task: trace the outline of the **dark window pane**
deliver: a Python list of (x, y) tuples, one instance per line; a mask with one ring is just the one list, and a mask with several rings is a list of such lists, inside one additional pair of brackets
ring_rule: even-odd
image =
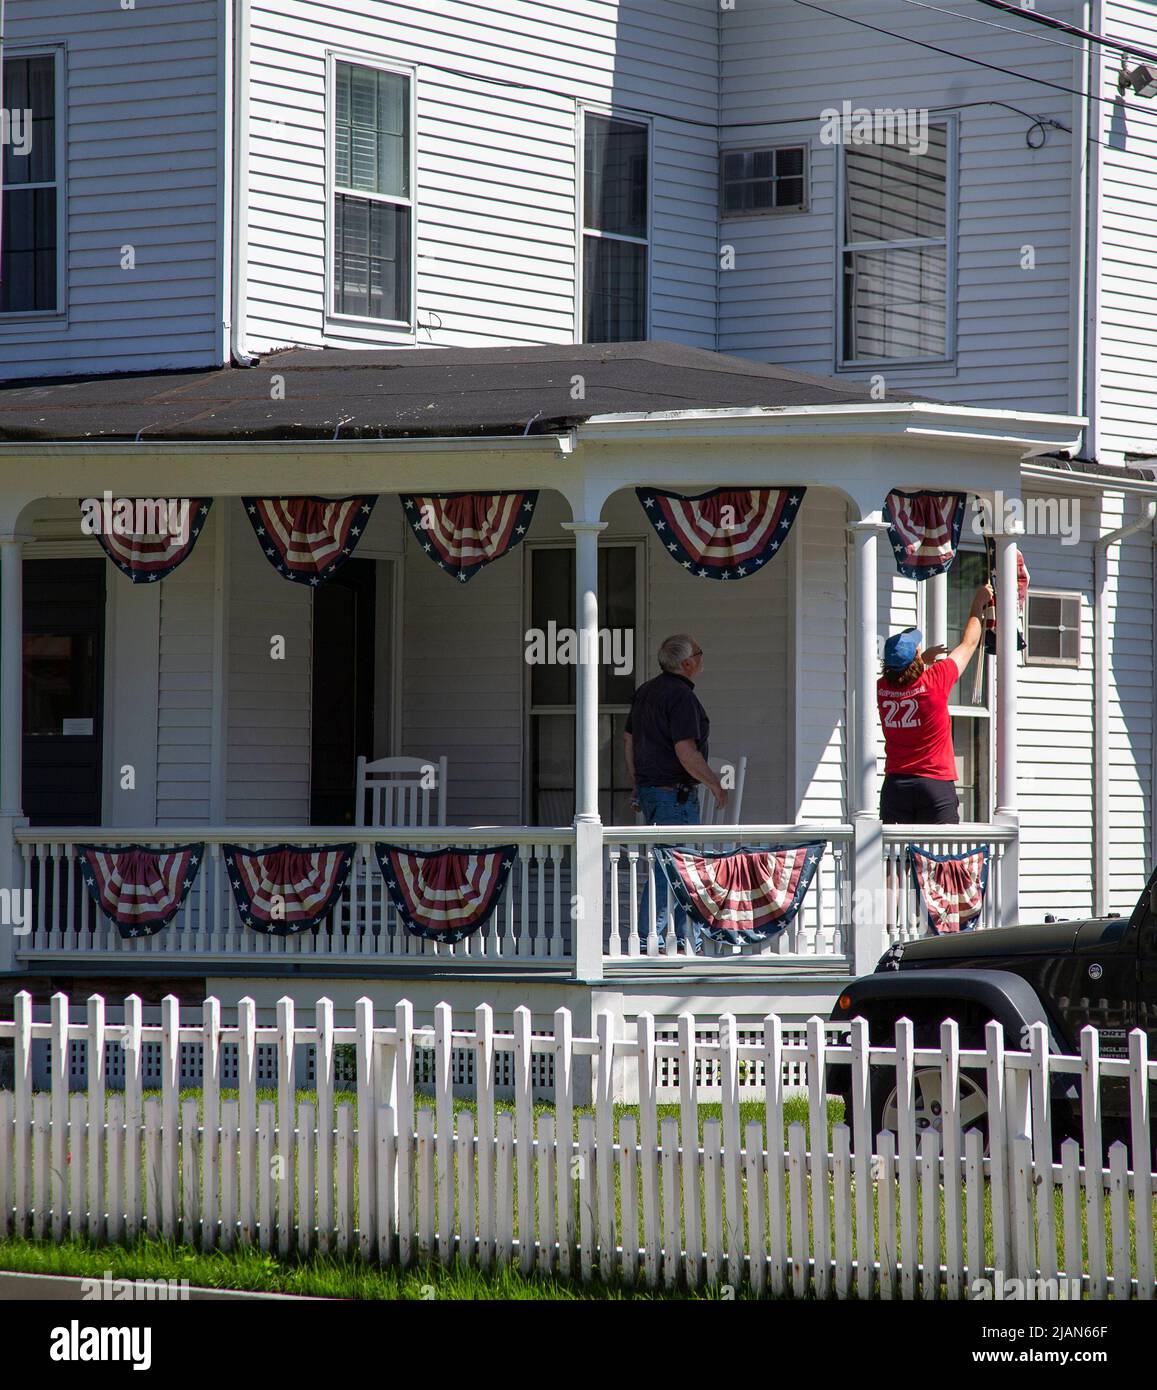
[[(570, 547), (544, 548), (532, 550), (531, 569), (531, 627), (542, 632), (548, 632), (552, 620), (558, 629), (573, 629), (575, 605), (574, 552)], [(533, 706), (572, 705), (575, 700), (575, 668), (571, 665), (535, 663), (531, 668), (531, 702)]]
[[(66, 732), (64, 723), (66, 719), (94, 721), (96, 712), (96, 635), (92, 633), (68, 634), (26, 634), (23, 639), (24, 696), (23, 701), (23, 732), (32, 735), (60, 735)], [(83, 729), (76, 725), (69, 732), (95, 734), (95, 726)]]
[(780, 178), (791, 176), (803, 176), (803, 167), (804, 153), (801, 147), (795, 148), (785, 148), (777, 150), (776, 171)]
[(339, 194), (335, 201), (335, 225), (334, 312), (408, 323), (410, 316), (410, 209)]
[(648, 131), (645, 127), (602, 116), (587, 115), (585, 128), (584, 209), (585, 225), (591, 229), (643, 238), (647, 236)]
[(49, 56), (9, 60), (4, 63), (3, 80), (5, 109), (18, 115), (19, 124), (11, 127), (12, 139), (3, 148), (3, 180), (5, 185), (50, 182), (55, 179), (55, 60)]
[(780, 208), (802, 208), (805, 203), (805, 152), (801, 146), (729, 153), (723, 157), (723, 208), (725, 213), (765, 212)]
[(848, 146), (845, 152), (845, 240), (848, 245), (862, 241), (888, 241), (944, 237), (947, 229), (947, 128), (935, 125), (929, 129), (929, 148), (923, 156), (910, 153), (906, 145)]
[(646, 294), (647, 248), (637, 244), (587, 236), (584, 249), (584, 339), (587, 343), (640, 341), (646, 337)]
[(944, 356), (947, 351), (947, 258), (944, 246), (899, 250), (882, 250), (844, 254), (843, 277), (844, 311), (843, 360), (899, 360)]
[[(636, 578), (636, 553), (633, 547), (617, 547), (601, 548), (599, 556), (599, 588), (600, 628), (606, 631), (611, 646), (600, 665), (600, 702), (608, 705), (629, 704), (638, 681), (633, 662), (637, 603)], [(620, 657), (630, 654), (631, 674), (615, 674), (614, 663), (615, 653)]]
[(55, 189), (17, 189), (5, 190), (3, 198), (3, 223), (0, 239), (2, 254), (0, 261), (0, 312), (52, 311), (57, 307), (57, 194)]

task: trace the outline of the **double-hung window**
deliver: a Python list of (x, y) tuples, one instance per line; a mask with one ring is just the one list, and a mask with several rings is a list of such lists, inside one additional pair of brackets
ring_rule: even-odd
[(649, 127), (645, 124), (594, 113), (586, 113), (584, 132), (583, 228), (583, 341), (589, 343), (638, 341), (647, 338), (649, 261)]
[(3, 225), (0, 234), (0, 313), (51, 313), (61, 309), (60, 182), (57, 118), (57, 58), (51, 54), (5, 57), (3, 65), (4, 104), (9, 120), (8, 138), (3, 146)]
[(408, 75), (337, 60), (334, 73), (332, 256), (332, 311), (335, 315), (408, 326), (412, 320), (412, 256), (414, 211), (411, 160), (411, 79)]
[(952, 355), (951, 220), (953, 214), (952, 129), (944, 123), (929, 126), (926, 152), (919, 153), (906, 143), (849, 144), (843, 148), (843, 198), (840, 261), (840, 361), (845, 365), (950, 359)]

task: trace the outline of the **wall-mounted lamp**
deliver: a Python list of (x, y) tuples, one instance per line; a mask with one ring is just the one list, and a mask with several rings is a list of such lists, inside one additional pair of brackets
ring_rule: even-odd
[(1118, 90), (1122, 95), (1130, 89), (1139, 97), (1152, 97), (1157, 95), (1157, 66), (1144, 64), (1129, 68), (1123, 63), (1118, 80)]

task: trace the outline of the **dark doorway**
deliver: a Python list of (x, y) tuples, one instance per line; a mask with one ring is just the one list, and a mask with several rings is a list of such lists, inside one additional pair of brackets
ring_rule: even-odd
[(100, 825), (102, 811), (105, 560), (25, 560), (24, 564), (23, 701), (23, 808), (33, 826)]
[(355, 823), (356, 758), (373, 756), (376, 561), (355, 559), (347, 562), (333, 579), (314, 590), (313, 629), (311, 771), (311, 825), (343, 825)]

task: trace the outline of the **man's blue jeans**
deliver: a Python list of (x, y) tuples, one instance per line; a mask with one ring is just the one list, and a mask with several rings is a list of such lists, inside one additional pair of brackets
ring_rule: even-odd
[[(638, 802), (647, 823), (651, 825), (694, 825), (699, 823), (699, 803), (698, 788), (694, 788), (685, 803), (679, 805), (676, 790), (642, 786), (638, 791)], [(656, 931), (660, 949), (664, 948), (666, 930), (671, 907), (671, 892), (662, 870), (655, 865), (656, 894)], [(676, 902), (674, 906), (674, 924), (677, 943), (686, 943), (689, 922), (693, 930), (693, 949), (698, 954), (702, 947), (702, 931), (699, 923), (690, 918), (686, 910)], [(640, 941), (645, 952), (649, 925), (649, 882), (644, 887), (639, 924)]]

